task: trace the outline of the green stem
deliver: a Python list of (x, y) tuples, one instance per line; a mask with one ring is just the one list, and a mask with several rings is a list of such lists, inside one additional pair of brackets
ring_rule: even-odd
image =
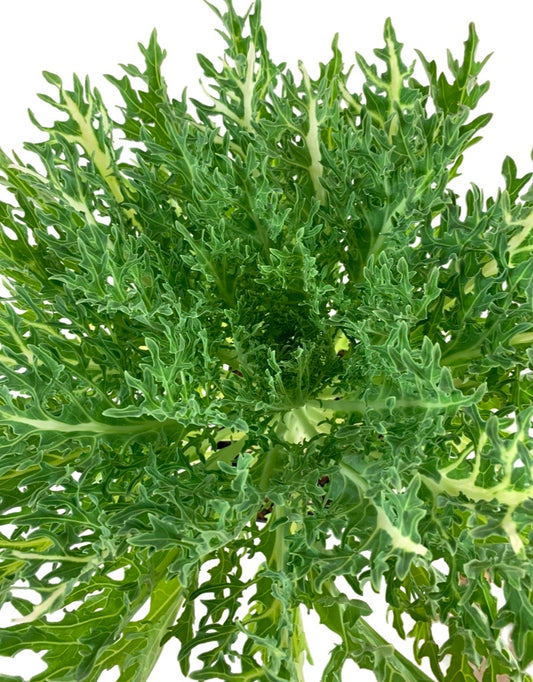
[(259, 489), (262, 491), (266, 491), (269, 486), (269, 482), (272, 474), (278, 470), (278, 465), (280, 457), (280, 453), (277, 447), (274, 447), (263, 456), (265, 460), (261, 472), (261, 477), (259, 483)]
[[(430, 677), (425, 673), (415, 664), (395, 648), (393, 647), (394, 651), (393, 655), (397, 662), (399, 671), (404, 672), (407, 680), (426, 682), (434, 682), (434, 678)], [(393, 646), (386, 640), (361, 617), (356, 623), (355, 628), (359, 636), (366, 641), (375, 646)]]
[[(291, 609), (292, 615), (292, 634), (282, 640), (283, 649), (289, 653), (294, 666), (293, 670), (294, 682), (304, 682), (303, 668), (305, 661), (306, 653), (310, 662), (312, 662), (303, 624), (299, 605)], [(274, 531), (274, 538), (272, 550), (267, 559), (267, 565), (275, 571), (282, 572), (286, 570), (287, 547), (286, 536), (286, 525), (279, 525)], [(274, 508), (269, 524), (286, 515), (287, 508), (282, 506)], [(271, 617), (275, 619), (277, 614), (281, 612), (282, 606), (278, 600), (274, 599)]]
[(292, 653), (295, 664), (296, 682), (305, 682), (303, 671), (306, 655), (310, 663), (313, 663), (304, 629), (301, 615), (300, 606), (296, 606), (293, 611)]
[[(274, 570), (281, 572), (285, 570), (286, 550), (285, 529), (285, 525), (278, 525), (274, 532), (274, 544), (272, 553), (266, 563)], [(286, 508), (284, 507), (275, 506), (271, 516), (270, 524), (272, 524), (286, 513)]]
[[(163, 650), (162, 641), (166, 634), (173, 625), (185, 598), (183, 587), (177, 576), (167, 580), (167, 567), (177, 555), (174, 550), (161, 557), (161, 565), (154, 566), (151, 583), (145, 586), (144, 595), (150, 597), (150, 611), (144, 618), (138, 621), (129, 621), (122, 631), (122, 636), (100, 651), (95, 666), (95, 675), (116, 665), (126, 666), (121, 671), (127, 675), (135, 673), (137, 679), (147, 681)], [(136, 653), (134, 648), (132, 655), (131, 646), (136, 639), (143, 644), (142, 656)], [(130, 619), (135, 613), (138, 608), (130, 608)]]
[(346, 652), (357, 664), (357, 652), (351, 653), (353, 646), (351, 640), (356, 639), (370, 646), (374, 649), (385, 646), (392, 648), (393, 652), (391, 657), (395, 670), (410, 682), (434, 682), (434, 678), (430, 677), (386, 640), (371, 626), (361, 617), (351, 626), (348, 633), (344, 617), (345, 605), (338, 599), (342, 594), (332, 581), (328, 580), (323, 583), (322, 593), (334, 598), (334, 602), (326, 607), (322, 606), (318, 600), (313, 606), (319, 616), (322, 623), (341, 636)]

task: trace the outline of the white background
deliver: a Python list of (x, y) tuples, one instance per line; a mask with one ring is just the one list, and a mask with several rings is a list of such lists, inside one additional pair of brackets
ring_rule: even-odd
[[(442, 3), (425, 0), (380, 0), (375, 2), (352, 0), (263, 0), (263, 15), (273, 61), (286, 61), (293, 69), (301, 58), (313, 76), (318, 62), (329, 60), (332, 36), (338, 31), (346, 65), (352, 63), (354, 50), (373, 62), (372, 48), (381, 47), (384, 19), (390, 15), (400, 41), (405, 44), (404, 61), (409, 64), (415, 57), (414, 47), (444, 68), (448, 47), (456, 58), (460, 57), (470, 21), (474, 21), (481, 41), (478, 56), (494, 52), (482, 75), (491, 81), (491, 88), (480, 104), (477, 113), (493, 112), (495, 116), (483, 134), (484, 140), (468, 151), (456, 189), (463, 190), (471, 181), (481, 186), (489, 196), (501, 185), (500, 168), (507, 153), (517, 161), (519, 175), (531, 169), (533, 91), (531, 72), (531, 33), (533, 5), (526, 0), (489, 1), (483, 0), (448, 0)], [(187, 85), (188, 95), (203, 98), (197, 83), (201, 75), (195, 56), (198, 51), (216, 61), (224, 44), (215, 29), (218, 25), (215, 15), (201, 0), (176, 1), (95, 0), (91, 2), (19, 0), (0, 4), (0, 147), (8, 153), (21, 150), (22, 141), (41, 139), (27, 118), (28, 107), (44, 122), (50, 121), (50, 111), (36, 96), (37, 91), (56, 95), (40, 74), (43, 69), (59, 74), (68, 85), (73, 71), (80, 76), (88, 75), (110, 105), (118, 103), (114, 88), (103, 79), (102, 73), (120, 74), (119, 63), (143, 64), (136, 42), (146, 43), (153, 27), (157, 27), (160, 43), (168, 50), (164, 73), (172, 95), (178, 97)], [(306, 682), (318, 682), (334, 640), (311, 616), (307, 631), (316, 666), (306, 669)], [(176, 646), (168, 645), (149, 681), (154, 682), (183, 681), (175, 662)], [(0, 656), (0, 673), (26, 675), (36, 672), (35, 657), (28, 652), (14, 661)], [(369, 620), (386, 636), (393, 630), (384, 623), (382, 600), (368, 592), (377, 614)], [(374, 680), (373, 674), (345, 665), (343, 679)], [(109, 672), (99, 682), (115, 682), (116, 671)], [(245, 9), (249, 3), (236, 0), (237, 9)], [(400, 647), (407, 654), (410, 646), (400, 642)], [(422, 69), (416, 76), (425, 83)], [(211, 0), (220, 7), (222, 0)]]

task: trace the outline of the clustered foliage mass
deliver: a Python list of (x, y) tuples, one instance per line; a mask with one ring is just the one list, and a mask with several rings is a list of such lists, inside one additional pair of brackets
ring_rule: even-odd
[[(533, 187), (509, 157), (503, 163), (504, 188), (492, 199), (473, 184), (463, 200), (449, 185), (490, 114), (470, 115), (489, 84), (478, 82), (477, 36), (471, 24), (461, 60), (449, 55), (447, 76), (420, 53), (425, 83), (416, 80), (388, 19), (375, 65), (355, 55), (364, 80), (361, 92), (353, 93), (336, 37), (330, 59), (313, 79), (301, 63), (296, 74), (270, 58), (258, 2), (242, 17), (228, 1), (218, 13), (227, 47), (220, 65), (198, 56), (207, 79), (206, 102), (171, 98), (160, 69), (165, 56), (154, 33), (142, 51), (145, 66), (125, 65), (123, 77), (107, 76), (123, 97), (122, 113), (113, 118), (96, 89), (76, 77), (70, 90), (56, 74), (43, 73), (56, 94), (41, 97), (58, 111), (59, 120), (47, 128), (36, 120), (43, 141), (25, 144), (35, 162), (0, 153), (0, 178), (10, 197), (0, 203), (0, 269), (9, 294), (0, 301), (0, 497), (5, 531), (0, 537), (0, 596), (21, 615), (0, 633), (0, 652), (8, 656), (29, 649), (42, 653), (46, 669), (35, 682), (97, 681), (104, 670), (119, 669), (119, 682), (145, 682), (168, 640), (180, 640), (179, 666), (192, 680), (302, 681), (307, 648), (303, 615), (313, 609), (337, 638), (321, 680), (338, 682), (346, 659), (372, 670), (378, 680), (526, 680), (533, 653), (533, 488), (531, 371), (533, 328)], [(397, 633), (412, 637), (415, 663), (409, 661), (368, 624), (363, 585), (383, 583)], [(436, 621), (448, 627), (445, 641), (433, 639)], [(261, 560), (251, 576), (249, 559)], [(418, 667), (426, 659), (433, 676)]]

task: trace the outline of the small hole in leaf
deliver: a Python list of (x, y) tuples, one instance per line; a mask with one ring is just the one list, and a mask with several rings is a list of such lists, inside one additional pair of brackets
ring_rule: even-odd
[(120, 668), (117, 664), (110, 669), (103, 671), (98, 678), (97, 682), (116, 682), (119, 680), (121, 672)]
[(107, 572), (107, 576), (113, 580), (118, 581), (120, 582), (124, 580), (125, 574), (125, 569), (122, 567), (119, 568), (114, 570), (108, 573)]

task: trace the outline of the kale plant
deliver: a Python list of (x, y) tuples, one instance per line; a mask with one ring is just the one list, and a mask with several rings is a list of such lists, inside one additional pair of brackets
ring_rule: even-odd
[[(121, 682), (145, 682), (167, 640), (178, 638), (180, 670), (194, 680), (302, 681), (307, 649), (304, 614), (311, 609), (338, 638), (321, 680), (338, 682), (346, 659), (373, 671), (377, 680), (525, 680), (533, 654), (533, 487), (531, 370), (533, 330), (533, 173), (520, 177), (511, 157), (503, 161), (504, 188), (493, 199), (471, 184), (464, 201), (449, 185), (491, 114), (470, 115), (489, 86), (477, 80), (485, 61), (476, 59), (477, 35), (471, 24), (461, 60), (449, 55), (447, 76), (419, 52), (424, 84), (406, 63), (389, 19), (375, 65), (355, 55), (365, 80), (360, 93), (353, 92), (336, 37), (316, 80), (301, 63), (296, 74), (270, 58), (258, 0), (244, 17), (227, 0), (223, 10), (214, 6), (226, 44), (220, 65), (198, 56), (206, 77), (207, 102), (170, 97), (160, 69), (165, 56), (154, 33), (142, 50), (145, 66), (124, 65), (122, 77), (108, 76), (124, 100), (121, 111), (110, 115), (97, 89), (75, 77), (70, 90), (56, 74), (43, 72), (56, 95), (41, 95), (60, 115), (50, 128), (33, 119), (44, 140), (26, 144), (35, 165), (1, 152), (0, 176), (11, 198), (0, 203), (0, 267), (8, 294), (0, 302), (0, 497), (5, 531), (0, 540), (1, 598), (21, 614), (0, 636), (2, 656), (30, 649), (42, 653), (48, 669), (32, 678), (37, 682), (97, 681), (103, 671), (118, 666)], [(383, 582), (395, 630), (413, 641), (414, 663), (403, 656), (364, 620), (371, 610), (361, 591), (368, 581), (377, 591)], [(434, 623), (448, 627), (446, 642), (434, 641)], [(191, 670), (191, 655), (200, 644), (199, 670)], [(250, 557), (259, 560), (256, 574), (247, 574)], [(418, 668), (426, 658), (433, 676)]]

